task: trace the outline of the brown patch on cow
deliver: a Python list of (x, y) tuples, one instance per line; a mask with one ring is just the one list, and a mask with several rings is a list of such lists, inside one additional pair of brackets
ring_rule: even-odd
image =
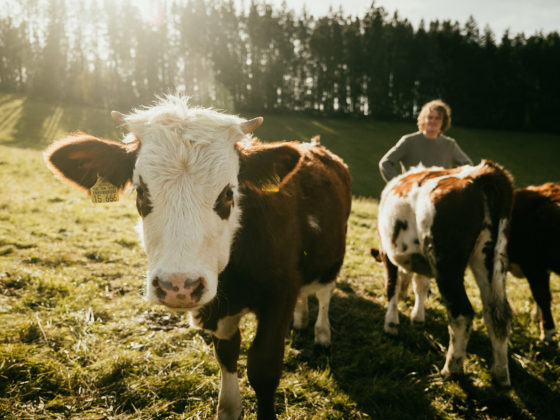
[(472, 178), (469, 176), (463, 178), (459, 178), (452, 176), (451, 177), (443, 178), (439, 180), (436, 186), (430, 193), (430, 198), (432, 202), (436, 202), (442, 197), (448, 194), (454, 190), (459, 191), (463, 191), (467, 186), (473, 182)]
[(136, 205), (139, 215), (144, 218), (145, 217), (152, 212), (153, 208), (150, 198), (148, 187), (144, 182), (141, 176), (139, 178), (139, 183), (135, 188), (137, 196), (136, 197)]
[(226, 220), (230, 217), (231, 210), (234, 205), (234, 199), (232, 187), (229, 183), (224, 188), (220, 193), (215, 202), (213, 209), (218, 215), (222, 220)]
[(88, 190), (95, 184), (99, 175), (120, 189), (124, 189), (131, 180), (132, 174), (140, 145), (138, 141), (126, 144), (104, 139), (100, 139), (84, 133), (79, 132), (53, 144), (44, 152), (44, 158), (49, 169), (62, 179), (67, 181), (80, 188)]
[(453, 175), (459, 173), (462, 169), (462, 167), (451, 169), (429, 169), (404, 175), (400, 180), (399, 183), (393, 186), (392, 190), (397, 196), (406, 197), (414, 185), (422, 186), (423, 184), (431, 179), (448, 175)]
[(530, 186), (526, 188), (526, 190), (533, 191), (541, 195), (542, 196), (546, 197), (556, 204), (560, 205), (560, 185), (550, 182), (537, 186)]

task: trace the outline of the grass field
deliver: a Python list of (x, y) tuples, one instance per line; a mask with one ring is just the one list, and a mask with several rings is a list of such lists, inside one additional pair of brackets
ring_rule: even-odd
[[(73, 107), (58, 107), (4, 94), (0, 102), (0, 418), (14, 419), (87, 418), (97, 419), (212, 418), (218, 401), (219, 375), (209, 335), (191, 328), (184, 317), (143, 301), (143, 282), (146, 260), (134, 229), (137, 218), (133, 193), (125, 193), (118, 204), (93, 205), (86, 196), (57, 181), (43, 165), (41, 152), (52, 139), (79, 128), (107, 138), (119, 135), (105, 111)], [(312, 328), (287, 336), (284, 374), (276, 394), (277, 411), (281, 419), (427, 419), (470, 418), (555, 419), (560, 402), (560, 351), (557, 344), (538, 343), (538, 326), (530, 320), (531, 304), (528, 282), (508, 276), (508, 294), (514, 313), (510, 350), (512, 390), (506, 395), (495, 392), (490, 381), (491, 348), (480, 312), (480, 298), (470, 271), (465, 279), (476, 313), (463, 379), (443, 380), (439, 375), (448, 341), (446, 317), (434, 285), (427, 301), (427, 322), (423, 329), (411, 326), (407, 319), (412, 303), (402, 304), (400, 337), (391, 339), (383, 334), (384, 297), (382, 268), (368, 256), (369, 247), (378, 245), (375, 231), (377, 204), (372, 198), (355, 198), (350, 222), (346, 258), (330, 310), (334, 341), (330, 353), (314, 353)], [(358, 195), (367, 195), (368, 188), (374, 191), (378, 158), (397, 136), (412, 129), (412, 125), (345, 120), (265, 116), (265, 125), (256, 133), (266, 139), (307, 138), (316, 133), (351, 164)], [(474, 160), (485, 154), (509, 166), (519, 181), (536, 182), (560, 179), (555, 158), (560, 153), (560, 139), (547, 135), (477, 131), (457, 128), (454, 134)], [(242, 354), (239, 365), (244, 418), (254, 419), (256, 400), (247, 380), (245, 355), (254, 334), (254, 319), (249, 315), (242, 321)], [(553, 276), (554, 316), (560, 322), (560, 278)], [(312, 317), (317, 305), (312, 300)]]

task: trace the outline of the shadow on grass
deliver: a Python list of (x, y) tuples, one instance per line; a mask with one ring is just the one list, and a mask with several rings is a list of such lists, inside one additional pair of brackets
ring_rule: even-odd
[[(383, 333), (384, 308), (369, 300), (350, 294), (342, 297), (338, 296), (333, 297), (330, 311), (333, 334), (333, 342), (330, 351), (313, 350), (313, 325), (302, 331), (294, 331), (292, 335), (292, 346), (300, 351), (298, 360), (315, 369), (329, 369), (337, 384), (357, 405), (360, 410), (373, 418), (394, 419), (410, 418), (421, 419), (445, 418), (451, 415), (463, 418), (556, 418), (556, 413), (551, 412), (551, 407), (558, 407), (560, 403), (560, 393), (551, 388), (544, 380), (532, 374), (519, 363), (510, 357), (512, 392), (501, 392), (480, 379), (475, 360), (479, 360), (487, 380), (492, 362), (491, 345), (485, 329), (473, 330), (468, 348), (468, 355), (473, 356), (465, 367), (465, 375), (444, 381), (439, 372), (444, 363), (449, 339), (446, 316), (441, 311), (426, 309), (426, 327), (412, 326), (406, 316), (401, 314), (399, 336), (392, 338)], [(316, 303), (313, 298), (310, 302), (310, 319), (314, 321), (316, 314)], [(548, 348), (554, 354), (541, 356), (558, 360), (558, 348)]]

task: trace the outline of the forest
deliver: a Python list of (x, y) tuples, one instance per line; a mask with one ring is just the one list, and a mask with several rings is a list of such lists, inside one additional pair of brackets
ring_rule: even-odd
[(199, 105), (209, 105), (232, 112), (302, 113), (396, 121), (411, 121), (423, 103), (434, 98), (442, 98), (452, 106), (454, 122), (466, 127), (558, 132), (557, 117), (560, 113), (560, 36), (558, 32), (526, 34), (496, 34), (487, 26), (481, 29), (473, 17), (465, 21), (422, 21), (417, 28), (397, 13), (391, 15), (373, 1), (363, 16), (346, 16), (342, 10), (332, 10), (325, 16), (314, 16), (302, 9), (298, 11), (254, 1), (239, 9), (232, 0), (175, 0), (150, 2), (150, 9), (142, 10), (137, 2), (106, 0), (8, 0), (0, 13), (0, 91), (24, 94), (29, 97), (57, 103), (71, 103), (123, 109), (151, 103), (157, 94), (184, 93)]

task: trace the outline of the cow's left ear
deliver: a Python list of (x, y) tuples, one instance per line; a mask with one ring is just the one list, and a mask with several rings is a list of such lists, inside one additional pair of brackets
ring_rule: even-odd
[(80, 188), (89, 190), (96, 182), (99, 175), (120, 189), (124, 188), (131, 179), (136, 160), (138, 149), (138, 143), (124, 144), (108, 140), (100, 139), (84, 133), (78, 133), (53, 144), (45, 151), (44, 156), (46, 164), (56, 175)]
[(242, 183), (247, 183), (261, 189), (272, 190), (279, 188), (284, 183), (285, 183), (296, 170), (299, 164), (301, 156), (301, 152), (293, 145), (285, 143), (269, 143), (267, 144), (254, 141), (250, 146), (242, 146), (237, 143), (237, 148), (240, 154), (240, 164), (239, 181)]

